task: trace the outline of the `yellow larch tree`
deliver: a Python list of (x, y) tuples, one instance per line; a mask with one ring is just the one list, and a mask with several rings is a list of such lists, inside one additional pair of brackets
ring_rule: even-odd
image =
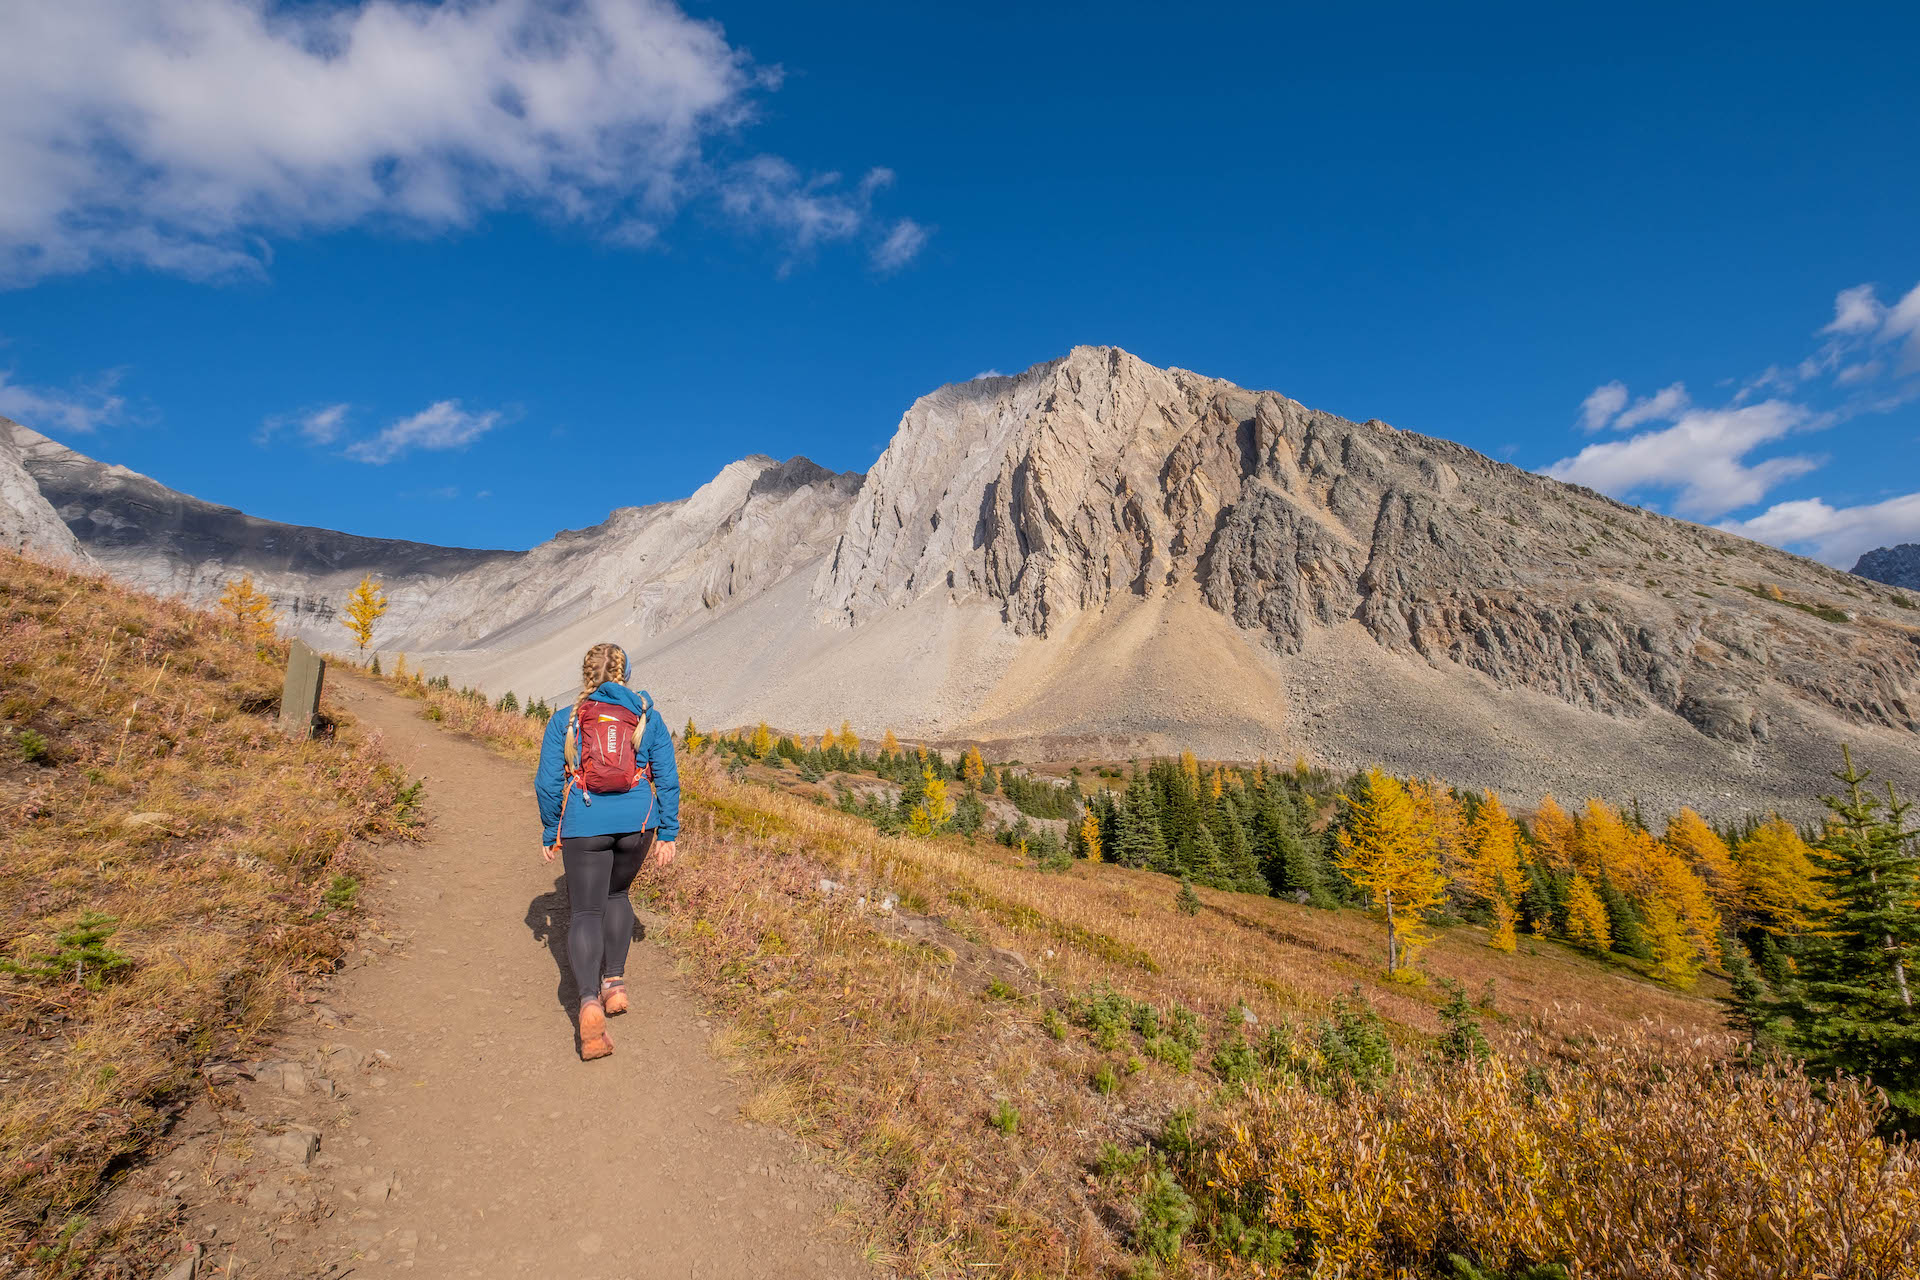
[(1562, 874), (1574, 870), (1577, 830), (1575, 822), (1549, 793), (1542, 798), (1531, 827), (1531, 841), (1541, 861), (1551, 869)]
[(1742, 881), (1744, 901), (1750, 917), (1764, 929), (1775, 936), (1806, 933), (1831, 904), (1827, 888), (1827, 878), (1814, 853), (1791, 824), (1773, 814), (1734, 848), (1733, 857)]
[(1223, 770), (1216, 766), (1209, 775), (1208, 794), (1211, 799), (1218, 800), (1222, 797), (1225, 788)]
[(768, 724), (762, 720), (753, 732), (749, 742), (749, 749), (756, 759), (764, 759), (773, 751), (774, 739)]
[(1657, 904), (1672, 912), (1681, 933), (1692, 948), (1696, 960), (1702, 963), (1718, 963), (1720, 956), (1719, 946), (1722, 918), (1706, 883), (1662, 842), (1649, 841), (1645, 857), (1652, 890), (1636, 901), (1650, 914)]
[(689, 752), (698, 752), (706, 740), (698, 731), (694, 719), (690, 716), (683, 731), (682, 740), (683, 749)]
[(893, 757), (900, 754), (900, 745), (891, 728), (885, 731), (879, 751), (883, 757)]
[(236, 625), (243, 635), (257, 643), (263, 644), (273, 640), (279, 619), (272, 607), (270, 597), (256, 586), (250, 574), (244, 574), (239, 578), (230, 580), (218, 602), (219, 607)]
[(388, 608), (389, 601), (380, 583), (370, 575), (365, 575), (349, 595), (343, 613), (342, 622), (355, 639), (357, 647), (363, 655), (372, 640), (375, 627)]
[(1605, 952), (1611, 945), (1611, 927), (1605, 907), (1593, 885), (1582, 875), (1575, 873), (1570, 883), (1567, 896), (1568, 938), (1577, 945), (1598, 952)]
[(1441, 901), (1446, 885), (1431, 838), (1422, 829), (1413, 802), (1398, 780), (1376, 768), (1368, 770), (1362, 794), (1348, 799), (1348, 809), (1337, 836), (1336, 865), (1367, 894), (1387, 926), (1388, 975), (1397, 977), (1429, 937), (1422, 914)]
[(924, 793), (921, 801), (914, 806), (909, 815), (909, 826), (914, 835), (926, 837), (943, 827), (953, 817), (953, 806), (948, 797), (947, 783), (934, 775), (930, 767), (923, 765), (922, 772)]
[(1445, 782), (1430, 778), (1412, 780), (1405, 786), (1421, 827), (1431, 843), (1443, 871), (1452, 879), (1462, 876), (1467, 858), (1466, 823), (1461, 806)]
[(1092, 863), (1102, 862), (1101, 831), (1100, 822), (1097, 815), (1090, 806), (1085, 812), (1079, 828), (1080, 839), (1088, 861)]
[(970, 787), (977, 788), (985, 778), (986, 766), (977, 746), (970, 746), (963, 756), (961, 767), (962, 780)]
[(1703, 881), (1721, 912), (1728, 915), (1739, 915), (1743, 909), (1743, 890), (1740, 875), (1727, 844), (1699, 814), (1688, 806), (1669, 819), (1662, 841)]
[(820, 737), (819, 749), (823, 752), (833, 751), (840, 743), (833, 728), (829, 727)]
[(1655, 963), (1650, 975), (1656, 980), (1684, 989), (1692, 987), (1700, 971), (1701, 955), (1695, 940), (1677, 912), (1664, 901), (1656, 900), (1646, 906), (1648, 940)]
[(1630, 828), (1620, 813), (1605, 801), (1595, 797), (1590, 798), (1578, 821), (1574, 855), (1575, 869), (1593, 880), (1609, 879), (1626, 886), (1638, 876), (1638, 868), (1634, 865), (1638, 849), (1637, 832)]
[(1199, 764), (1196, 757), (1192, 751), (1183, 751), (1179, 758), (1179, 768), (1197, 794), (1200, 776)]
[(1519, 852), (1519, 827), (1506, 810), (1497, 793), (1487, 791), (1465, 833), (1470, 854), (1467, 866), (1467, 882), (1475, 894), (1488, 902), (1495, 920), (1489, 945), (1511, 953), (1517, 946), (1514, 927), (1517, 916), (1516, 906), (1525, 887)]
[(839, 742), (842, 749), (851, 755), (857, 756), (860, 752), (861, 740), (852, 727), (849, 720), (843, 719), (839, 732)]

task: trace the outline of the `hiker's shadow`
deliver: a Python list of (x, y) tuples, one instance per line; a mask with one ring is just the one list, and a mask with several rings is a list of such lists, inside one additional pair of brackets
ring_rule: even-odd
[[(546, 945), (555, 967), (556, 977), (555, 999), (578, 1032), (578, 1008), (581, 997), (572, 974), (568, 950), (568, 933), (571, 920), (570, 901), (563, 872), (556, 876), (552, 889), (537, 896), (530, 903), (524, 920), (535, 941)], [(636, 921), (632, 937), (636, 943), (646, 937), (644, 925)]]
[(564, 874), (556, 876), (552, 889), (537, 896), (530, 903), (524, 920), (535, 941), (545, 944), (553, 960), (557, 979), (555, 998), (577, 1030), (579, 996), (570, 969), (567, 940), (571, 914)]

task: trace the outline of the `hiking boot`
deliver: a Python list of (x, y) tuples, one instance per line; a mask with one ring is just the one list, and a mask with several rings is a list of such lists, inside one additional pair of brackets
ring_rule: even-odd
[(606, 1021), (604, 1009), (598, 1000), (590, 999), (581, 1004), (579, 1018), (580, 1057), (584, 1062), (607, 1056), (613, 1053), (613, 1046), (606, 1030)]
[(601, 1003), (607, 1017), (617, 1016), (626, 1012), (629, 1006), (628, 997), (623, 978), (603, 978), (601, 993)]

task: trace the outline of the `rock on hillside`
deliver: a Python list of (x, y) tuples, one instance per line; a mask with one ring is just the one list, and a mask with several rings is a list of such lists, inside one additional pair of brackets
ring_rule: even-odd
[(0, 416), (0, 548), (58, 557), (86, 558), (75, 535), (61, 519), (23, 464), (21, 448), (14, 433), (26, 430), (11, 420)]
[(1908, 543), (1869, 551), (1859, 558), (1852, 571), (1856, 575), (1887, 585), (1920, 590), (1920, 544)]

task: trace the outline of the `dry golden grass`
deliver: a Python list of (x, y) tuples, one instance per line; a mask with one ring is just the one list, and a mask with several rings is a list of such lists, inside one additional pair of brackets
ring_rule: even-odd
[[(916, 1276), (1449, 1275), (1450, 1250), (1500, 1270), (1556, 1261), (1572, 1276), (1913, 1277), (1919, 1173), (1906, 1145), (1880, 1140), (1874, 1099), (1844, 1087), (1825, 1102), (1793, 1067), (1740, 1062), (1709, 993), (1682, 994), (1542, 939), (1500, 954), (1477, 928), (1441, 931), (1425, 966), (1494, 1000), (1482, 1017), (1496, 1057), (1482, 1068), (1447, 1067), (1431, 1060), (1440, 990), (1385, 981), (1379, 927), (1363, 914), (1202, 890), (1199, 916), (1180, 914), (1168, 878), (1102, 864), (1043, 874), (996, 845), (889, 837), (808, 797), (728, 778), (706, 758), (685, 761), (682, 855), (669, 871), (643, 878), (685, 976), (732, 1016), (724, 1049), (756, 1076), (749, 1116), (806, 1135), (878, 1190), (873, 1253)], [(1335, 1001), (1355, 990), (1384, 1020), (1400, 1066), (1377, 1090), (1329, 1077), (1318, 1028)], [(1093, 1002), (1108, 991), (1110, 1007), (1154, 1006), (1158, 1028), (1100, 1028)], [(1243, 1073), (1214, 1065), (1215, 1052), (1265, 1039)], [(498, 726), (511, 753), (529, 759), (538, 727)], [(1167, 1225), (1192, 1212), (1184, 1241), (1167, 1248)]]
[[(0, 807), (6, 830), (0, 868), (0, 958), (42, 975), (0, 974), (0, 1255), (21, 1259), (60, 1236), (60, 1265), (72, 1264), (105, 1223), (78, 1228), (109, 1169), (159, 1134), (201, 1061), (244, 1053), (309, 975), (330, 969), (341, 951), (339, 908), (351, 900), (351, 841), (404, 827), (403, 778), (348, 727), (328, 741), (290, 742), (275, 727), (283, 653), (260, 650), (212, 615), (134, 593), (97, 577), (0, 554)], [(102, 974), (60, 937), (89, 914), (113, 918), (105, 949), (125, 959), (126, 967)]]

